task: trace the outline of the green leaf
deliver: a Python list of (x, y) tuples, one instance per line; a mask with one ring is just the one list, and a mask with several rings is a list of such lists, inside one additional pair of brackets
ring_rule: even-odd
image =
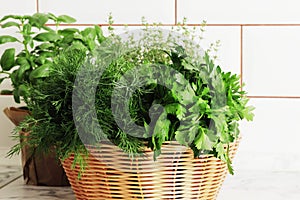
[(76, 19), (67, 15), (60, 15), (59, 17), (58, 15), (57, 21), (67, 23), (75, 23), (76, 21)]
[(255, 110), (255, 107), (251, 106), (249, 106), (245, 108), (243, 112), (244, 116), (247, 121), (253, 121), (254, 115), (253, 111)]
[(23, 34), (26, 36), (28, 36), (32, 34), (31, 29), (32, 31), (32, 26), (29, 24), (25, 24), (23, 27)]
[(30, 44), (33, 42), (33, 38), (30, 36), (24, 36), (24, 43), (25, 45)]
[(0, 64), (3, 70), (8, 71), (15, 65), (15, 50), (14, 48), (10, 48), (5, 50), (1, 57)]
[(14, 91), (13, 89), (13, 94), (14, 100), (16, 103), (20, 103), (20, 97), (19, 93), (17, 89), (15, 89)]
[(96, 32), (98, 42), (101, 43), (105, 40), (105, 38), (103, 34), (103, 32), (100, 26), (96, 25), (95, 24), (94, 28)]
[[(183, 145), (188, 146), (192, 143), (195, 138), (195, 137), (198, 133), (198, 126), (196, 122), (194, 122), (195, 120), (190, 120), (191, 117), (193, 118), (193, 116), (190, 116), (187, 118), (183, 120), (185, 121), (180, 121), (180, 125), (176, 132), (175, 133), (175, 137), (178, 142)], [(191, 121), (193, 121), (193, 122), (192, 124)]]
[(168, 114), (172, 114), (177, 116), (176, 117), (180, 120), (184, 118), (182, 117), (184, 117), (186, 113), (186, 109), (181, 105), (178, 103), (171, 103), (173, 104), (169, 104), (165, 106), (165, 109)]
[(5, 21), (5, 20), (10, 18), (11, 19), (15, 19), (19, 20), (22, 19), (22, 16), (18, 15), (7, 15), (3, 17), (0, 21), (0, 23), (4, 21)]
[(161, 154), (161, 149), (157, 149), (159, 150), (154, 150), (153, 153), (153, 160), (156, 161), (158, 156)]
[(40, 28), (45, 25), (48, 20), (49, 19), (47, 14), (39, 13), (34, 14), (31, 18), (30, 16), (29, 20), (32, 26), (34, 26), (38, 28)]
[(53, 52), (49, 51), (41, 51), (39, 52), (40, 56), (47, 58), (50, 58), (55, 56), (55, 52), (51, 51)]
[(64, 48), (64, 47), (68, 47), (74, 40), (74, 35), (72, 34), (71, 34), (64, 36), (64, 37), (60, 42), (58, 45)]
[(18, 85), (19, 84), (19, 80), (17, 78), (17, 74), (18, 70), (17, 69), (15, 70), (10, 74), (10, 78), (13, 85)]
[[(167, 140), (168, 140), (168, 135), (171, 122), (167, 117), (167, 111), (166, 113), (164, 109), (163, 111), (155, 122), (155, 118), (157, 117), (153, 117), (158, 113), (155, 112), (160, 112), (159, 109), (163, 106), (159, 105), (155, 105), (152, 107), (151, 122), (152, 126), (155, 124), (153, 131), (152, 139), (153, 149), (154, 151), (159, 150), (160, 150), (163, 143), (164, 142)], [(159, 155), (160, 151), (156, 152), (159, 154), (155, 155), (154, 154), (154, 158)]]
[(33, 61), (39, 65), (43, 65), (44, 64), (48, 61), (48, 57), (45, 55), (41, 55), (39, 56)]
[(202, 127), (199, 127), (200, 131), (198, 136), (196, 137), (194, 142), (197, 149), (202, 150), (212, 150), (215, 142), (216, 142), (216, 138), (217, 139), (215, 135), (209, 131), (208, 130), (206, 134), (204, 130)]
[(2, 35), (4, 36), (0, 36), (0, 44), (4, 44), (10, 42), (14, 42), (18, 41), (18, 39), (14, 37), (7, 35)]
[(2, 95), (12, 95), (13, 93), (13, 91), (9, 90), (1, 90), (0, 93)]
[(79, 41), (83, 42), (83, 38), (84, 39), (82, 35), (79, 35), (75, 34), (74, 37), (75, 40), (79, 40)]
[(52, 43), (41, 43), (43, 44), (39, 45), (36, 47), (37, 49), (46, 50), (54, 47), (54, 44)]
[(54, 31), (52, 32), (47, 32), (41, 33), (37, 35), (33, 38), (34, 40), (43, 42), (48, 41), (55, 41), (60, 39), (60, 36), (56, 33)]
[(223, 161), (227, 163), (227, 166), (229, 173), (233, 175), (234, 173), (232, 166), (232, 164), (231, 160), (229, 156), (229, 148), (230, 148), (228, 144), (227, 146), (227, 150), (225, 150), (224, 145), (225, 144), (219, 143), (218, 143), (215, 148), (217, 153), (217, 157), (221, 159)]
[(89, 50), (92, 51), (95, 47), (96, 45), (94, 40), (90, 39), (89, 38), (86, 42), (86, 46), (87, 45)]
[(186, 132), (180, 131), (177, 130), (175, 133), (175, 137), (176, 141), (177, 141), (182, 145), (188, 146), (188, 143), (186, 141), (186, 136), (187, 136)]
[(67, 29), (58, 30), (58, 34), (65, 36), (67, 36), (71, 34), (78, 33), (80, 32), (79, 29), (75, 28), (65, 28)]
[(53, 14), (51, 13), (47, 13), (49, 19), (54, 20), (52, 21), (57, 21), (57, 17)]
[(27, 95), (29, 92), (28, 87), (25, 85), (23, 84), (19, 86), (18, 91), (19, 96), (23, 96), (23, 97)]
[(23, 64), (18, 68), (20, 69), (17, 69), (17, 78), (18, 80), (22, 80), (26, 79), (24, 77), (25, 72), (30, 69), (31, 69), (31, 67), (28, 62)]
[(226, 161), (226, 151), (225, 151), (223, 143), (218, 143), (215, 148), (217, 153), (218, 159), (219, 157), (222, 161)]
[(95, 39), (96, 35), (96, 33), (95, 29), (94, 29), (90, 27), (86, 28), (82, 31), (81, 32), (82, 36), (91, 38)]
[(158, 143), (157, 141), (158, 146), (157, 149), (161, 149), (160, 148), (162, 144), (167, 138), (169, 130), (170, 124), (171, 124), (170, 120), (167, 119), (167, 117), (166, 113), (162, 115), (161, 116), (157, 121), (154, 128), (153, 135), (154, 138), (158, 139)]
[(45, 64), (35, 69), (31, 72), (29, 77), (31, 81), (35, 79), (46, 77), (48, 77), (49, 76), (50, 66), (49, 64)]
[(16, 60), (16, 64), (20, 65), (29, 64), (26, 58), (27, 57), (23, 57), (19, 55), (18, 55)]
[(18, 23), (14, 22), (8, 22), (4, 24), (0, 27), (5, 28), (14, 26), (20, 28), (20, 25)]
[(40, 28), (42, 29), (49, 32), (54, 31), (56, 30), (54, 30), (50, 27), (45, 25)]

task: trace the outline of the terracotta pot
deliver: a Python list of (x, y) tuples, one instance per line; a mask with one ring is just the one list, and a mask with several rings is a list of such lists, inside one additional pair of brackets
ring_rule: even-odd
[[(23, 173), (24, 180), (25, 184), (32, 185), (55, 186), (66, 186), (70, 185), (63, 169), (57, 158), (56, 158), (54, 150), (50, 153), (46, 155), (41, 153), (36, 153), (34, 148), (31, 148), (25, 145), (21, 150), (21, 154)], [(24, 120), (24, 118), (30, 114), (29, 110), (22, 108), (9, 107), (4, 109), (5, 114), (16, 126), (20, 124), (20, 122)], [(28, 135), (28, 132), (21, 131), (19, 135)]]

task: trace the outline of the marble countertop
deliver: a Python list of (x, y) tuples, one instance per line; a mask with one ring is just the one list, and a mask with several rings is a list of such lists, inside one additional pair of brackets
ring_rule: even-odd
[[(218, 197), (218, 200), (300, 200), (300, 172), (279, 172), (257, 171), (236, 171), (235, 176), (228, 175), (228, 176), (222, 188)], [(70, 187), (55, 187), (33, 186), (24, 185), (22, 178), (20, 178), (6, 186), (0, 190), (0, 200), (6, 200), (10, 199), (15, 200), (38, 200), (42, 199), (49, 200), (74, 200), (75, 197)]]
[(22, 176), (22, 174), (21, 167), (19, 166), (1, 165), (0, 166), (0, 189), (4, 187), (11, 182)]
[(23, 180), (24, 179), (20, 178), (18, 179), (0, 190), (0, 200), (9, 200), (7, 199), (16, 200), (42, 200), (40, 199), (47, 200), (75, 200), (75, 197), (70, 187), (54, 187), (36, 186), (24, 185)]
[(236, 174), (233, 176), (228, 176), (221, 190), (219, 195), (218, 200), (300, 200), (300, 171), (271, 171), (236, 171)]

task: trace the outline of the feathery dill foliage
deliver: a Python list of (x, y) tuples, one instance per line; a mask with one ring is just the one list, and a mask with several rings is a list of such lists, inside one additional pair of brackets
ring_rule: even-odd
[[(195, 157), (207, 153), (211, 153), (226, 162), (231, 173), (233, 173), (228, 151), (224, 150), (224, 146), (237, 139), (239, 134), (238, 121), (243, 119), (252, 120), (253, 116), (251, 106), (247, 106), (248, 100), (241, 89), (238, 75), (223, 72), (220, 67), (215, 65), (206, 50), (204, 54), (194, 42), (193, 30), (189, 30), (184, 26), (179, 27), (186, 39), (182, 41), (179, 34), (165, 37), (164, 32), (159, 29), (145, 25), (144, 34), (138, 41), (132, 35), (128, 35), (129, 40), (125, 42), (114, 34), (106, 38), (105, 42), (106, 48), (102, 44), (93, 51), (92, 56), (86, 54), (86, 50), (76, 47), (71, 47), (64, 51), (55, 61), (49, 76), (39, 83), (31, 86), (27, 105), (33, 114), (23, 124), (27, 130), (31, 131), (29, 138), (26, 142), (45, 152), (55, 145), (59, 158), (66, 158), (71, 153), (76, 154), (75, 162), (79, 162), (84, 168), (84, 158), (80, 155), (88, 155), (81, 140), (85, 143), (98, 143), (104, 139), (108, 139), (128, 153), (132, 154), (141, 153), (144, 146), (150, 147), (154, 152), (154, 160), (161, 152), (161, 147), (165, 141), (170, 141), (174, 140), (193, 149)], [(129, 111), (130, 119), (123, 112), (126, 92), (133, 92), (127, 105)], [(143, 136), (134, 134), (136, 130), (130, 128), (133, 123), (143, 129)], [(164, 81), (168, 87), (161, 85), (157, 79), (158, 70), (162, 77), (165, 77)], [(118, 126), (117, 121), (130, 129), (126, 132)], [(76, 77), (84, 87), (80, 89), (78, 85), (74, 85)], [(112, 61), (108, 67), (104, 68), (105, 58)], [(94, 75), (99, 72), (103, 73), (99, 80)], [(95, 107), (96, 117), (89, 113)], [(77, 108), (74, 119), (72, 106)], [(85, 70), (81, 71), (78, 79), (78, 73), (82, 65)], [(147, 84), (141, 85), (145, 78), (152, 81), (146, 81)], [(115, 102), (111, 102), (114, 94), (117, 98)], [(98, 126), (89, 126), (92, 124), (100, 124), (101, 132)], [(80, 138), (78, 132), (83, 133), (84, 137)], [(74, 88), (78, 89), (74, 95)], [(121, 92), (115, 94), (116, 89)], [(114, 117), (112, 106), (116, 114)], [(79, 122), (79, 127), (74, 125)], [(133, 73), (127, 74), (128, 70)], [(135, 68), (139, 70), (134, 73)]]
[[(25, 101), (31, 113), (20, 126), (17, 130), (21, 129), (31, 131), (24, 142), (29, 145), (35, 148), (37, 152), (48, 152), (54, 148), (59, 158), (66, 158), (71, 153), (77, 152), (76, 162), (82, 163), (83, 161), (81, 153), (85, 154), (86, 152), (80, 139), (73, 121), (72, 110), (72, 95), (74, 83), (78, 69), (81, 67), (87, 56), (87, 49), (80, 45), (73, 45), (65, 50), (54, 60), (48, 77), (36, 84), (29, 85), (29, 98)], [(11, 154), (19, 151), (24, 144), (18, 144), (12, 149)]]

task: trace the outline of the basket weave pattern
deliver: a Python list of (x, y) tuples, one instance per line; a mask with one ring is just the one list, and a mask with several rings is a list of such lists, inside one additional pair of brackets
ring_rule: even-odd
[[(225, 163), (211, 155), (203, 155), (196, 159), (194, 158), (192, 150), (182, 146), (175, 142), (168, 142), (163, 145), (161, 154), (155, 162), (153, 159), (153, 152), (149, 149), (145, 149), (145, 156), (137, 157), (131, 159), (127, 156), (115, 146), (110, 144), (102, 144), (100, 149), (90, 147), (91, 153), (87, 161), (88, 165), (79, 180), (78, 178), (79, 166), (71, 167), (75, 157), (71, 156), (62, 163), (76, 197), (79, 200), (97, 200), (124, 199), (128, 200), (135, 199), (160, 200), (175, 200), (179, 199), (190, 200), (194, 199), (207, 200), (215, 200), (222, 184), (227, 174), (227, 167)], [(230, 157), (233, 158), (236, 152), (239, 140), (230, 145)]]

